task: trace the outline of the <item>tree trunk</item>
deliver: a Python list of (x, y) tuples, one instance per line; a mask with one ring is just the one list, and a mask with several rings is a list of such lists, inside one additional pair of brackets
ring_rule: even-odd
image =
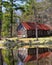
[(14, 60), (13, 49), (11, 49), (12, 57), (12, 65), (15, 65)]
[(2, 23), (2, 4), (1, 6), (2, 0), (0, 2), (1, 2), (0, 5), (0, 41), (1, 39), (1, 35)]
[(13, 29), (13, 0), (12, 0), (11, 4), (12, 2), (12, 8), (10, 14), (11, 12), (11, 34), (10, 34), (12, 38), (12, 32), (13, 34), (12, 30), (13, 31), (12, 27)]
[(1, 19), (0, 18), (0, 41), (1, 39), (1, 35), (2, 23)]
[(11, 34), (10, 34), (12, 38), (12, 32), (13, 20), (13, 10), (11, 10)]
[(2, 53), (2, 49), (0, 49), (0, 65), (3, 65), (3, 58)]

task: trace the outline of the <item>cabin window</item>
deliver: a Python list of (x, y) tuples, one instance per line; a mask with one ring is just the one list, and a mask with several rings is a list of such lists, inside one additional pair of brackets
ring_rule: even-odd
[(35, 31), (33, 29), (32, 33), (33, 31), (32, 35), (35, 35)]
[(32, 36), (32, 30), (28, 30), (28, 36)]
[(41, 31), (39, 29), (38, 32), (38, 36), (40, 36)]
[(40, 35), (42, 35), (42, 30), (39, 31)]
[(47, 31), (48, 36), (50, 33), (50, 31)]

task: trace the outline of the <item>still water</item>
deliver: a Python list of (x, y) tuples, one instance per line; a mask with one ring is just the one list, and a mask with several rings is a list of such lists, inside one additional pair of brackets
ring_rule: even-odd
[(21, 61), (19, 61), (18, 65), (23, 65), (25, 64)]

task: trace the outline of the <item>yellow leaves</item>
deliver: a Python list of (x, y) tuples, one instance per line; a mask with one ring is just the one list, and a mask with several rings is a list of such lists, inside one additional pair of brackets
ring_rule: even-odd
[[(52, 37), (45, 37), (43, 38), (38, 38), (38, 39), (40, 42), (44, 42), (45, 40), (49, 40), (47, 41), (52, 40)], [(32, 41), (36, 40), (36, 38), (20, 38), (22, 39), (18, 39), (22, 41), (27, 41), (32, 40)]]
[[(50, 37), (38, 38), (39, 41), (37, 43), (36, 38), (20, 38), (14, 37), (12, 38), (7, 38), (8, 40), (12, 40), (17, 41), (15, 40), (23, 41), (25, 43), (23, 44), (29, 43), (29, 40), (33, 41), (32, 42), (32, 44), (37, 44), (35, 43), (39, 44), (40, 42), (40, 45), (38, 46), (42, 47), (46, 46), (47, 48), (47, 45), (43, 45), (41, 44), (46, 43), (50, 41), (51, 40), (52, 42), (52, 37)], [(4, 39), (0, 41), (0, 47), (3, 47), (4, 48), (3, 44), (5, 41), (5, 39)], [(22, 47), (29, 48), (29, 45), (25, 46)], [(35, 47), (35, 45), (32, 45), (32, 47)]]

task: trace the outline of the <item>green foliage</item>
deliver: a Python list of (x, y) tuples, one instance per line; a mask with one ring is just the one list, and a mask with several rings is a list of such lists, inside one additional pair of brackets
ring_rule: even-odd
[[(6, 11), (17, 10), (21, 9), (22, 11), (23, 9), (23, 8), (20, 4), (16, 4), (12, 2), (19, 2), (16, 0), (11, 0), (9, 1), (3, 1), (3, 5), (6, 9)], [(24, 0), (20, 0), (22, 1)]]
[[(8, 18), (6, 20), (5, 24), (3, 25), (4, 26), (3, 29), (5, 29), (5, 31), (7, 30), (8, 31), (8, 29), (10, 27), (10, 36), (12, 37), (13, 36), (12, 34), (13, 33), (13, 17), (14, 15), (13, 15), (15, 10), (19, 10), (19, 9), (24, 11), (23, 7), (14, 3), (14, 2), (19, 2), (17, 0), (7, 0), (7, 1), (3, 1), (2, 5), (5, 7), (6, 12), (9, 12), (10, 13), (10, 24), (9, 24)], [(4, 35), (6, 34), (6, 31)], [(23, 1), (21, 0), (21, 1)], [(9, 26), (9, 25), (11, 25)], [(5, 28), (6, 28), (6, 29)]]
[(5, 62), (6, 62), (7, 65), (11, 65), (10, 56), (10, 51), (8, 50), (4, 50), (6, 49), (2, 50), (3, 57)]
[(9, 35), (10, 23), (10, 14), (8, 13), (3, 13), (3, 22), (2, 29), (3, 33), (2, 31), (2, 36), (8, 36)]
[(22, 13), (21, 19), (24, 21), (32, 21), (35, 17), (36, 12), (37, 14), (38, 5), (37, 7), (38, 3), (34, 0), (27, 0), (26, 4), (23, 6), (25, 11), (25, 12)]

